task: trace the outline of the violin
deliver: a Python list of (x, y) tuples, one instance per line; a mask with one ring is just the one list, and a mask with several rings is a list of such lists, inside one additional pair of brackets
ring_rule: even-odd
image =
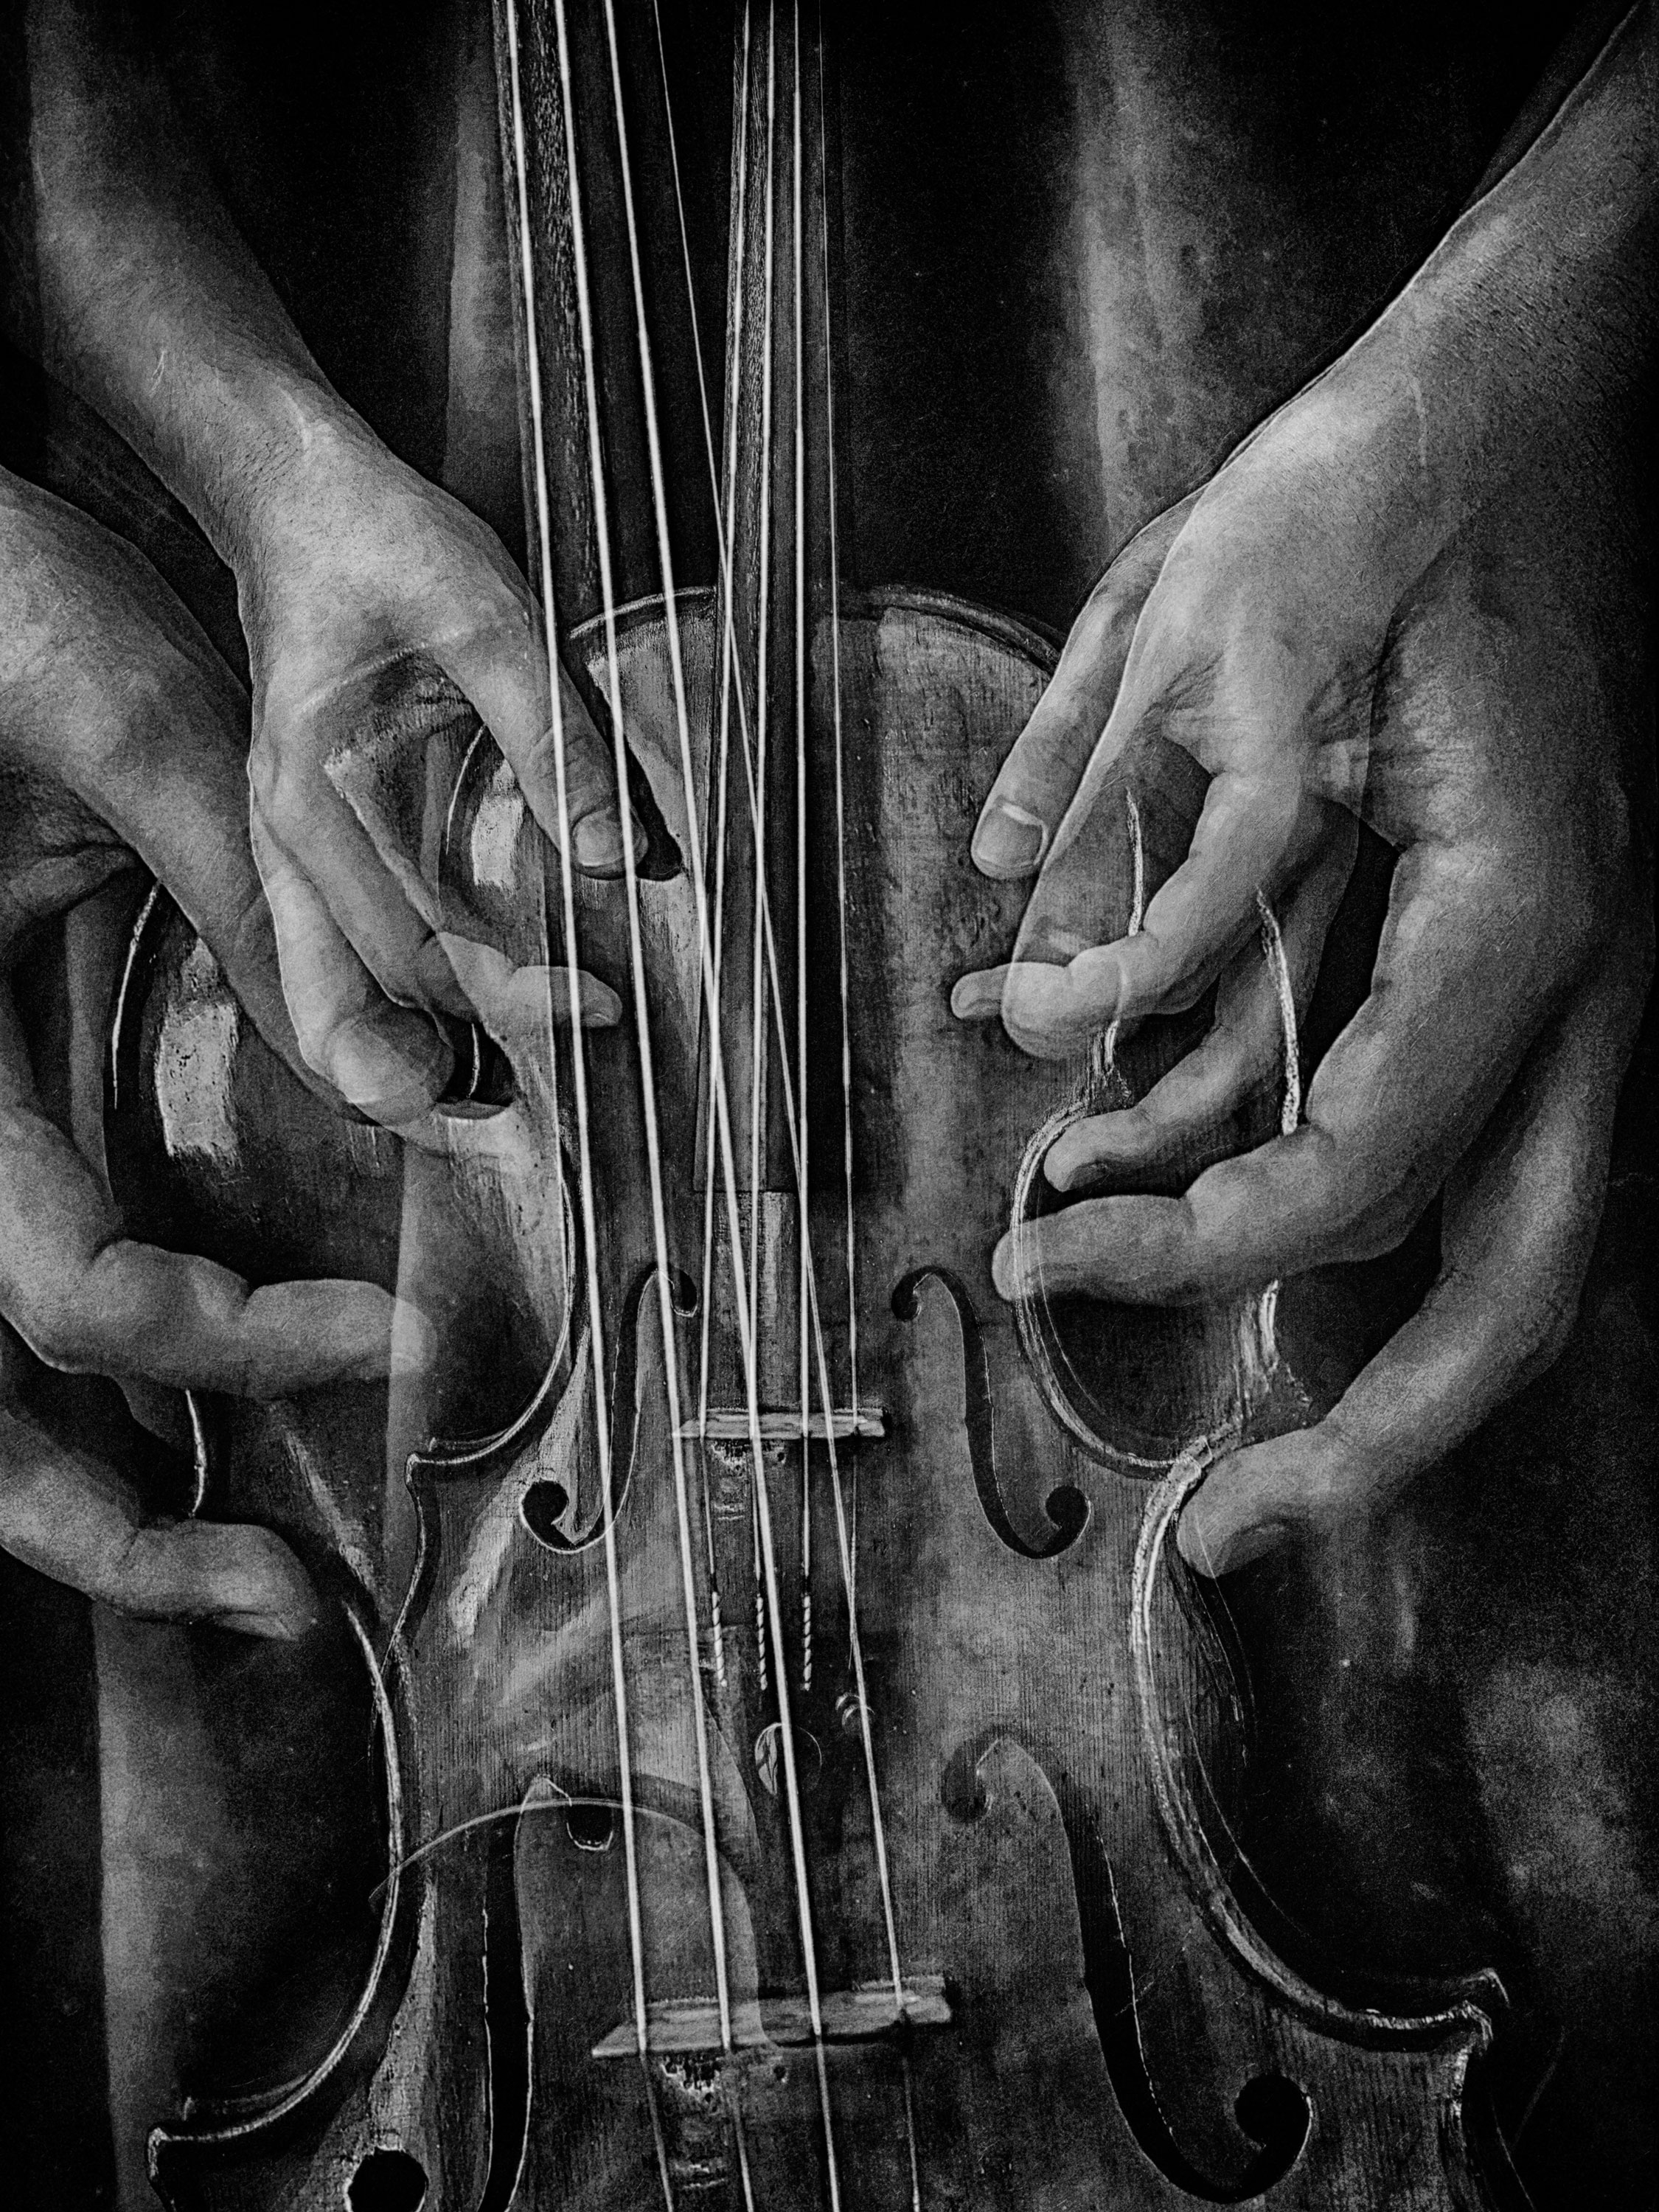
[[(367, 1274), (423, 1306), (444, 1349), (418, 1390), (346, 1389), (268, 1407), (198, 1403), (196, 1509), (280, 1528), (335, 1599), (380, 1757), (385, 1819), (372, 1941), (349, 2003), (298, 2073), (264, 2091), (197, 2102), (151, 2142), (152, 2179), (168, 2206), (526, 2212), (556, 2207), (869, 2207), (1478, 2206), (1492, 2201), (1468, 2096), (1498, 1993), (1479, 1980), (1407, 2016), (1344, 2005), (1279, 1960), (1242, 1902), (1231, 1827), (1246, 1735), (1238, 1682), (1169, 1538), (1182, 1499), (1273, 1387), (1272, 1295), (1175, 1314), (995, 1295), (990, 1250), (1042, 1200), (1037, 1164), (1067, 1117), (1140, 1095), (1188, 1045), (1204, 1010), (1055, 1070), (949, 1014), (950, 984), (1013, 943), (1014, 902), (967, 860), (979, 803), (1053, 670), (1048, 642), (1018, 622), (936, 593), (854, 588), (838, 573), (834, 110), (824, 27), (809, 0), (748, 0), (738, 11), (724, 409), (709, 419), (719, 574), (712, 590), (675, 576), (625, 88), (639, 76), (612, 0), (575, 21), (563, 0), (498, 0), (503, 133), (520, 315), (533, 563), (553, 635), (586, 679), (648, 840), (617, 884), (580, 879), (538, 830), (488, 731), (437, 681), (410, 684), (345, 776), (361, 820), (530, 976), (600, 975), (628, 1009), (615, 1031), (557, 1028), (530, 994), (474, 1043), (454, 1097), (405, 1139), (335, 1115), (243, 1024), (205, 950), (158, 895), (138, 923), (113, 1023), (106, 1131), (112, 1176), (135, 1232), (226, 1255), (249, 1274)], [(620, 602), (592, 230), (599, 163), (625, 240), (637, 398), (660, 591)], [(1183, 848), (1204, 781), (1188, 757), (1144, 744), (1125, 754), (1094, 921), (1121, 935)], [(558, 620), (568, 506), (599, 582), (599, 611), (574, 629)]]

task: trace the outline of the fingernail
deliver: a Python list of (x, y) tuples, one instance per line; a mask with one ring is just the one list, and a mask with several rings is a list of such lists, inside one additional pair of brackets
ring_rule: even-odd
[(1048, 826), (1039, 817), (1008, 800), (999, 801), (983, 819), (974, 842), (973, 858), (982, 872), (995, 876), (1024, 874), (1036, 866), (1046, 850), (1049, 835)]
[[(587, 873), (612, 876), (621, 874), (624, 866), (620, 822), (615, 814), (607, 810), (585, 815), (573, 826), (572, 851), (575, 865)], [(636, 821), (631, 823), (635, 860), (641, 858), (647, 846), (643, 833)]]
[(376, 1121), (395, 1128), (424, 1113), (446, 1088), (454, 1065), (453, 1053), (434, 1024), (423, 1017), (390, 1009), (356, 1016), (334, 1034), (330, 1054), (330, 1077), (348, 1102)]
[(577, 1004), (580, 1024), (587, 1029), (618, 1026), (623, 1018), (623, 1002), (617, 994), (600, 980), (580, 970), (578, 977)]

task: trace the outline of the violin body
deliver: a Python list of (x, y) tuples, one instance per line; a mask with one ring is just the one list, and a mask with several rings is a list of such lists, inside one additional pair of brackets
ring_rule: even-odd
[[(654, 1226), (641, 1176), (639, 1076), (627, 1028), (586, 1040), (592, 1179), (599, 1197), (599, 1304), (576, 1251), (571, 1046), (505, 1035), (511, 1103), (443, 1121), (410, 1145), (330, 1119), (246, 1029), (219, 1017), (211, 1146), (179, 1139), (179, 1024), (225, 1002), (180, 921), (154, 913), (140, 933), (118, 1016), (109, 1124), (112, 1170), (134, 1225), (273, 1273), (374, 1273), (453, 1322), (439, 1372), (389, 1413), (384, 1390), (218, 1414), (204, 1426), (204, 1508), (280, 1527), (353, 1611), (387, 1776), (388, 1850), (374, 1945), (356, 2003), (306, 2071), (264, 2099), (198, 2106), (152, 2145), (156, 2187), (170, 2205), (550, 2212), (554, 2206), (1164, 2208), (1194, 2199), (1326, 2208), (1475, 2206), (1489, 2201), (1465, 2129), (1468, 2071), (1490, 2036), (1486, 1987), (1408, 2019), (1344, 2009), (1278, 1962), (1234, 1899), (1225, 1839), (1246, 1741), (1233, 1675), (1164, 1534), (1196, 1465), (1182, 1449), (1242, 1420), (1272, 1358), (1259, 1310), (1061, 1318), (1045, 1370), (988, 1277), (1030, 1133), (1075, 1094), (1077, 1079), (949, 1014), (951, 981), (1007, 951), (1018, 903), (967, 860), (977, 806), (1050, 672), (1049, 649), (1020, 626), (949, 601), (894, 592), (847, 605), (812, 636), (816, 702), (833, 653), (846, 745), (843, 840), (856, 1267), (837, 1273), (847, 1201), (830, 1111), (811, 1103), (805, 1224), (833, 1408), (799, 1416), (800, 1221), (769, 1192), (750, 1200), (750, 1248), (776, 1259), (756, 1295), (763, 1449), (745, 1441), (723, 1262), (698, 1279), (710, 1206), (696, 908), (684, 867), (640, 882), (672, 1290), (665, 1342)], [(447, 803), (365, 797), (388, 837), (424, 820), (429, 866), (521, 960), (549, 957), (547, 851), (488, 741), (461, 732), (425, 762)], [(666, 849), (690, 849), (665, 609), (656, 602), (617, 618), (623, 720)], [(720, 611), (706, 594), (675, 608), (699, 793), (712, 788)], [(621, 885), (577, 888), (583, 964), (612, 981), (627, 972)], [(612, 1348), (608, 1480), (586, 1335), (598, 1312)], [(1139, 1040), (1119, 1075), (1139, 1092), (1182, 1043), (1179, 1033)], [(833, 974), (839, 945), (826, 925), (801, 948), (806, 969)], [(777, 1571), (755, 1566), (763, 1510)]]

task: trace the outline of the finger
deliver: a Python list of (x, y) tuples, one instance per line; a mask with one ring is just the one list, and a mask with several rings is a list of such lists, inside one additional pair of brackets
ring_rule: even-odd
[(1116, 1000), (1116, 969), (1109, 948), (1091, 948), (1062, 966), (1046, 963), (1012, 963), (966, 975), (952, 988), (951, 1012), (964, 1020), (1003, 1019), (1012, 1041), (1036, 1058), (1070, 1058), (1109, 1025)]
[(1032, 873), (1047, 854), (1107, 723), (1120, 684), (1137, 619), (1169, 549), (1197, 500), (1196, 492), (1147, 525), (1119, 554), (1079, 614), (1050, 683), (995, 780), (975, 829), (972, 847), (974, 863), (988, 877), (1011, 879)]
[(37, 1424), (15, 1409), (0, 1411), (0, 1548), (54, 1579), (125, 1613), (153, 1620), (202, 1621), (261, 1638), (289, 1640), (304, 1634), (318, 1620), (318, 1600), (300, 1564), (279, 1537), (260, 1528), (191, 1522), (146, 1526), (130, 1488), (104, 1462), (59, 1443)]
[[(507, 761), (539, 825), (580, 871), (605, 878), (619, 876), (624, 866), (623, 813), (618, 803), (615, 750), (599, 734), (580, 693), (562, 665), (557, 666), (558, 714), (554, 715), (546, 652), (538, 627), (521, 635), (494, 631), (440, 647), (441, 664), (473, 703)], [(647, 839), (629, 809), (629, 827), (635, 860), (644, 855)]]
[(1300, 1095), (1297, 1024), (1312, 995), (1328, 929), (1346, 887), (1357, 842), (1357, 825), (1345, 814), (1334, 827), (1331, 847), (1310, 877), (1296, 886), (1277, 920), (1277, 938), (1266, 928), (1237, 957), (1218, 993), (1214, 1024), (1202, 1042), (1135, 1103), (1122, 1110), (1082, 1118), (1063, 1131), (1046, 1157), (1045, 1175), (1056, 1190), (1071, 1191), (1109, 1181), (1149, 1177), (1178, 1168), (1186, 1181), (1221, 1158), (1263, 1141), (1290, 1112), (1289, 1128), (1299, 1119)]
[(431, 1358), (429, 1331), (401, 1332), (396, 1362), (392, 1346), (393, 1299), (375, 1285), (337, 1280), (281, 1283), (254, 1290), (224, 1267), (128, 1240), (112, 1206), (80, 1154), (40, 1109), (9, 992), (0, 992), (0, 1311), (46, 1364), (67, 1370), (136, 1376), (175, 1388), (209, 1388), (243, 1395), (273, 1397), (328, 1382), (382, 1378), (396, 1365), (425, 1366)]
[(321, 897), (331, 922), (387, 999), (470, 1019), (473, 1013), (435, 939), (442, 917), (436, 880), (442, 828), (454, 776), (478, 726), (476, 708), (424, 655), (405, 652), (356, 669), (297, 699), (283, 691), (266, 693), (258, 738), (248, 763), (253, 817)]
[(112, 745), (104, 759), (96, 802), (99, 812), (164, 886), (213, 952), (237, 997), (267, 1042), (296, 1071), (307, 1070), (283, 994), (271, 918), (250, 848), (246, 757), (246, 701), (227, 670), (217, 686), (210, 670), (201, 701), (183, 702), (167, 726), (166, 742), (136, 749)]
[[(1305, 702), (1297, 669), (1273, 636), (1237, 635), (1237, 613), (1210, 609), (1202, 551), (1183, 565), (1190, 528), (1173, 545), (1139, 618), (1110, 715), (1031, 892), (1017, 944), (1005, 1013), (1012, 1036), (1043, 1057), (1070, 1056), (1090, 1042), (1088, 1025), (1183, 1010), (1203, 994), (1251, 933), (1258, 891), (1273, 896), (1317, 847), (1328, 800), (1304, 775)], [(1133, 927), (1101, 891), (1114, 872), (1120, 790), (1136, 799), (1149, 902)], [(1087, 948), (1110, 948), (1112, 960), (1092, 963), (1089, 989), (1060, 1000), (1035, 987), (1032, 965), (1072, 960)], [(1185, 762), (1188, 780), (1209, 784), (1193, 806), (1171, 765)]]
[[(569, 971), (566, 966), (532, 965), (516, 968), (494, 945), (444, 932), (440, 941), (488, 1032), (501, 1045), (544, 1039), (550, 1024), (563, 1027), (573, 1020), (573, 1000)], [(619, 997), (598, 978), (578, 969), (574, 1004), (582, 1027), (611, 1027), (621, 1022), (623, 1009)]]
[(433, 1020), (417, 1010), (394, 1005), (384, 995), (333, 918), (327, 902), (293, 855), (281, 844), (256, 806), (251, 818), (252, 850), (262, 877), (275, 939), (282, 986), (303, 1059), (353, 1105), (390, 1127), (414, 1121), (442, 1095), (453, 1071), (453, 1055)]
[(1022, 1227), (998, 1249), (994, 1266), (1004, 1295), (1079, 1293), (1139, 1303), (1185, 1303), (1224, 1295), (1322, 1263), (1371, 1257), (1400, 1242), (1484, 1125), (1562, 992), (1565, 980), (1546, 963), (1516, 964), (1512, 948), (1527, 941), (1532, 889), (1501, 862), (1446, 847), (1409, 852), (1397, 866), (1370, 995), (1327, 1055), (1310, 1090), (1306, 1124), (1292, 1134), (1206, 1170), (1180, 1200), (1129, 1197), (1088, 1200)]
[[(1187, 857), (1149, 901), (1139, 929), (1072, 951), (1079, 933), (1092, 934), (1103, 874), (1099, 847), (1103, 822), (1110, 820), (1085, 778), (1058, 844), (1032, 894), (1002, 989), (1001, 1013), (1009, 1035), (1024, 1051), (1041, 1058), (1074, 1057), (1109, 1024), (1182, 1010), (1194, 1003), (1255, 932), (1257, 890), (1269, 887), (1314, 845), (1317, 810), (1276, 776), (1244, 774), (1228, 769), (1210, 781)], [(1067, 955), (1060, 983), (1045, 970), (1057, 951)]]
[[(325, 773), (292, 782), (262, 775), (257, 779), (252, 816), (301, 868), (305, 878), (320, 896), (335, 928), (387, 999), (398, 1003), (429, 1005), (465, 1018), (474, 1012), (460, 992), (436, 943), (438, 902), (411, 866), (393, 872), (340, 787), (351, 750), (343, 746), (325, 763)], [(268, 745), (303, 748), (305, 738), (272, 738)]]
[(1601, 1211), (1620, 1085), (1641, 1016), (1643, 962), (1612, 963), (1540, 1043), (1474, 1150), (1448, 1186), (1441, 1275), (1421, 1308), (1358, 1376), (1334, 1410), (1316, 1427), (1251, 1447), (1217, 1463), (1188, 1506), (1177, 1532), (1182, 1554), (1204, 1574), (1229, 1572), (1297, 1534), (1328, 1533), (1351, 1519), (1384, 1510), (1412, 1480), (1474, 1431), (1498, 1403), (1559, 1357), (1570, 1328)]

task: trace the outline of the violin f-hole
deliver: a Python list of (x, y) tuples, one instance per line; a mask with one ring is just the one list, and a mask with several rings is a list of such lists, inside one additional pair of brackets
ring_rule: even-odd
[(914, 1322), (919, 1311), (921, 1290), (930, 1281), (939, 1285), (950, 1299), (958, 1322), (963, 1355), (963, 1419), (975, 1489), (982, 1511), (997, 1537), (1015, 1554), (1033, 1561), (1054, 1559), (1071, 1548), (1084, 1531), (1091, 1510), (1085, 1496), (1072, 1485), (1057, 1486), (1044, 1502), (1051, 1533), (1035, 1543), (1021, 1534), (1010, 1513), (998, 1470), (989, 1360), (982, 1331), (966, 1286), (950, 1269), (930, 1264), (904, 1275), (892, 1293), (891, 1310), (900, 1321)]
[[(573, 1536), (560, 1526), (571, 1507), (568, 1489), (551, 1475), (542, 1475), (527, 1484), (519, 1501), (519, 1516), (528, 1533), (548, 1551), (567, 1554), (586, 1550), (603, 1536), (607, 1521), (620, 1518), (629, 1492), (636, 1452), (640, 1411), (638, 1398), (639, 1351), (638, 1338), (642, 1303), (658, 1273), (654, 1262), (638, 1270), (624, 1297), (617, 1335), (617, 1355), (611, 1395), (609, 1431), (613, 1474), (620, 1465), (620, 1480), (612, 1480), (609, 1499), (602, 1499), (588, 1526)], [(696, 1310), (696, 1289), (682, 1270), (674, 1269), (670, 1273), (670, 1298), (675, 1314), (683, 1318)], [(664, 1357), (672, 1357), (672, 1346), (665, 1346)]]
[(1061, 1801), (1082, 1930), (1085, 1984), (1107, 2069), (1120, 2109), (1141, 2148), (1169, 2179), (1192, 2197), (1214, 2203), (1246, 2203), (1265, 2194), (1289, 2173), (1300, 2156), (1312, 2123), (1312, 2107), (1304, 2090), (1281, 2075), (1263, 2073), (1246, 2080), (1234, 2100), (1234, 2118), (1255, 2149), (1236, 2180), (1220, 2184), (1205, 2174), (1183, 2151), (1159, 2102), (1141, 2039), (1131, 1957), (1124, 1935), (1111, 1863), (1103, 1839), (1087, 1809), (1066, 1801)]

